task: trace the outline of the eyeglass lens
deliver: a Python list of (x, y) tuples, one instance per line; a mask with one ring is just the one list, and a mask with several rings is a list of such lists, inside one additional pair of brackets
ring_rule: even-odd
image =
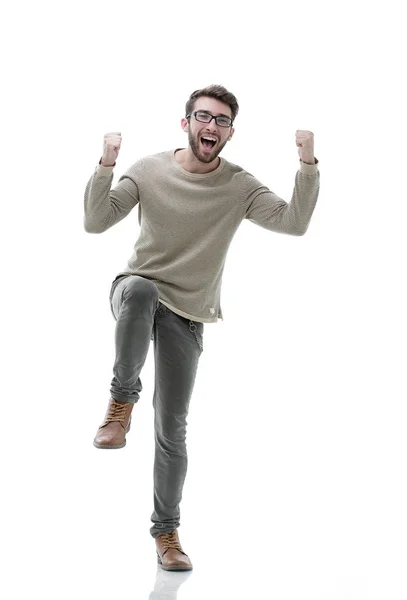
[[(211, 121), (213, 116), (209, 113), (203, 112), (198, 112), (200, 111), (196, 112), (196, 118), (198, 121), (207, 123)], [(231, 125), (231, 119), (227, 117), (219, 116), (215, 117), (216, 122), (219, 126), (228, 127)]]

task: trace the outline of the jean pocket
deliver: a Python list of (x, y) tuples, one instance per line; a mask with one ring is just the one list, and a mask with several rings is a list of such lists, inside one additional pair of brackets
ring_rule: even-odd
[(159, 317), (160, 316), (166, 316), (164, 315), (168, 314), (169, 310), (167, 306), (163, 304), (159, 301), (158, 306), (158, 307), (156, 310), (156, 311), (155, 315)]
[(123, 279), (129, 276), (128, 274), (122, 274), (117, 276), (116, 276), (111, 285), (111, 287), (109, 297), (110, 308), (113, 316), (116, 321), (116, 316), (114, 313), (112, 303), (114, 292), (119, 282)]
[(118, 283), (124, 278), (128, 277), (130, 275), (126, 274), (122, 274), (118, 276), (112, 281), (110, 292), (110, 296), (109, 298), (111, 302), (115, 290)]

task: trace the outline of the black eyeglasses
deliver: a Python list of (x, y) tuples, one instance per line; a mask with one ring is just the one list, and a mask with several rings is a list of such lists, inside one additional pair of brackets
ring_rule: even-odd
[[(215, 116), (208, 112), (204, 111), (194, 111), (192, 114), (197, 121), (205, 123), (210, 123), (214, 118), (217, 125), (223, 127), (231, 127), (233, 123), (232, 119), (226, 116)], [(191, 115), (190, 114), (186, 115), (187, 120)]]

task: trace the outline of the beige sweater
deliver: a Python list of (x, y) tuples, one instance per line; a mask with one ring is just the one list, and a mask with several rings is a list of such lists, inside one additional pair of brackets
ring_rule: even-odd
[(84, 229), (90, 233), (102, 233), (123, 219), (137, 204), (140, 230), (132, 255), (124, 269), (117, 276), (124, 274), (140, 275), (153, 281), (159, 290), (159, 300), (172, 311), (188, 319), (205, 323), (211, 323), (223, 318), (221, 303), (222, 277), (228, 250), (234, 235), (244, 218), (270, 231), (298, 236), (306, 232), (318, 198), (320, 177), (318, 163), (311, 165), (301, 162), (295, 177), (295, 186), (290, 203), (284, 201), (247, 171), (221, 157), (219, 168), (207, 174), (188, 173), (174, 158), (174, 149), (145, 157), (135, 162), (119, 180), (115, 188), (111, 189), (114, 167), (97, 166), (86, 186), (84, 201)]

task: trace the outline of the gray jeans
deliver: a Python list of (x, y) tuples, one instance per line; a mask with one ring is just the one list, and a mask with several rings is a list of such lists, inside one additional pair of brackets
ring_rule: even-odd
[(115, 337), (116, 352), (110, 394), (117, 401), (137, 403), (142, 389), (140, 374), (148, 353), (150, 341), (154, 340), (155, 384), (153, 399), (155, 439), (154, 481), (154, 511), (151, 517), (153, 525), (149, 530), (153, 538), (180, 527), (180, 504), (187, 470), (186, 421), (200, 357), (203, 350), (203, 323), (193, 321), (176, 314), (160, 302), (158, 287), (151, 281), (138, 275), (122, 275), (113, 280), (110, 295), (110, 306), (116, 322)]

